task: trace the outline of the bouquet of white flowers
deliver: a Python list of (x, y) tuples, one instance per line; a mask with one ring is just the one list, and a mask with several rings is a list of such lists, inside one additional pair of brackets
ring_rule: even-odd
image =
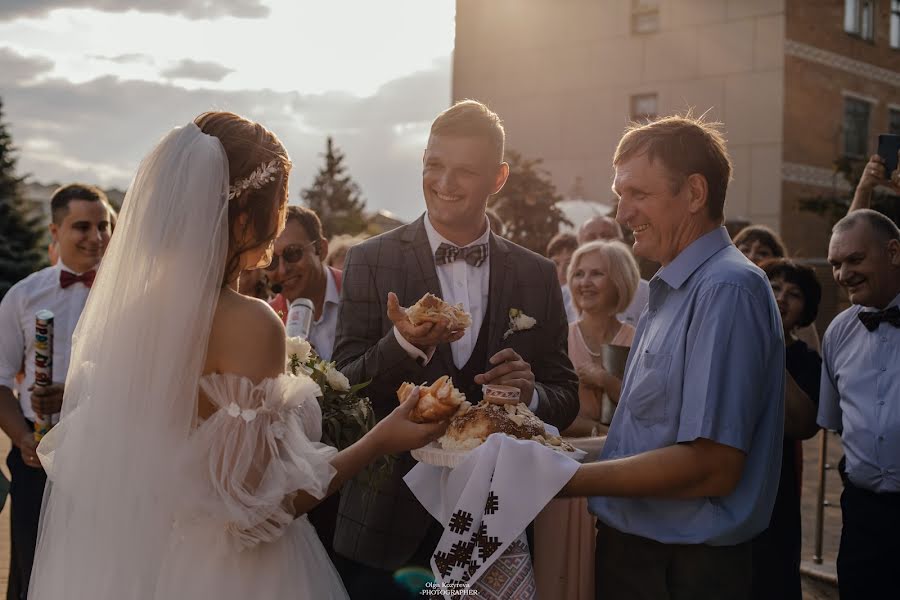
[(321, 389), (321, 394), (318, 398), (322, 414), (322, 442), (341, 450), (345, 449), (363, 437), (375, 424), (374, 415), (371, 404), (368, 398), (358, 393), (371, 383), (368, 381), (351, 386), (347, 378), (335, 367), (335, 363), (323, 360), (312, 350), (310, 344), (301, 337), (287, 338), (287, 360), (286, 371), (295, 375), (303, 372), (315, 381)]
[[(336, 368), (335, 363), (320, 358), (312, 349), (307, 341), (299, 337), (288, 337), (287, 342), (287, 359), (286, 372), (297, 375), (302, 371), (312, 379), (319, 386), (321, 393), (318, 398), (322, 414), (322, 435), (321, 442), (341, 450), (345, 449), (363, 437), (375, 424), (374, 412), (368, 398), (358, 393), (372, 382), (368, 381), (351, 386), (348, 379)], [(376, 489), (388, 478), (393, 467), (394, 457), (387, 455), (368, 466), (362, 473), (371, 491)]]

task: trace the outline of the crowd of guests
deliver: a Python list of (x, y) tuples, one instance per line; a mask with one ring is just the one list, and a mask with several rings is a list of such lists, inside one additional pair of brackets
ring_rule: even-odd
[[(838, 571), (842, 598), (885, 597), (900, 549), (900, 232), (892, 221), (866, 207), (872, 186), (900, 184), (873, 156), (850, 213), (834, 226), (827, 255), (836, 283), (848, 291), (851, 307), (837, 315), (820, 340), (815, 324), (823, 291), (813, 269), (790, 256), (775, 231), (753, 224), (730, 239), (722, 226), (724, 198), (732, 170), (724, 142), (714, 127), (678, 116), (631, 129), (623, 138), (615, 157), (618, 215), (595, 216), (552, 238), (542, 259), (502, 239), (503, 223), (485, 205), (504, 183), (503, 134), (498, 117), (476, 102), (455, 106), (436, 120), (423, 171), (427, 212), (414, 223), (374, 239), (328, 234), (313, 210), (290, 205), (267, 266), (241, 274), (238, 291), (268, 302), (283, 322), (294, 299), (309, 298), (315, 306), (309, 340), (320, 357), (335, 361), (353, 383), (371, 379), (377, 416), (383, 417), (399, 380), (451, 373), (474, 398), (482, 382), (514, 382), (533, 411), (571, 437), (607, 437), (600, 462), (586, 465), (535, 521), (532, 550), (541, 598), (707, 597), (800, 598), (801, 443), (825, 427), (843, 435), (843, 522)], [(51, 232), (59, 261), (14, 286), (0, 303), (0, 425), (15, 444), (7, 460), (12, 476), (12, 548), (8, 599), (26, 598), (45, 479), (32, 433), (35, 415), (60, 412), (71, 337), (114, 225), (115, 213), (99, 189), (81, 184), (62, 187), (53, 195)], [(411, 498), (400, 478), (412, 463), (406, 455), (386, 488), (365, 498), (352, 482), (309, 514), (353, 599), (393, 592), (392, 572), (406, 563), (426, 566), (441, 530)], [(426, 290), (463, 304), (476, 320), (471, 333), (412, 328), (401, 312)], [(43, 307), (55, 313), (54, 386), (34, 388), (33, 315)], [(526, 311), (547, 319), (543, 339), (525, 337), (506, 348), (494, 333), (505, 316), (494, 309), (515, 296)], [(482, 259), (438, 261), (442, 246), (477, 250)], [(649, 282), (641, 277), (638, 257), (661, 267)], [(481, 187), (455, 173), (484, 170)], [(450, 194), (468, 195), (461, 210), (443, 201)]]

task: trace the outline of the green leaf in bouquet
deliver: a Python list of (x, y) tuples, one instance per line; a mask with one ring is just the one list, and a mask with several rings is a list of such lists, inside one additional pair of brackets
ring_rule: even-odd
[(366, 387), (371, 384), (372, 380), (370, 380), (352, 385), (348, 393), (351, 395), (355, 395), (358, 392)]

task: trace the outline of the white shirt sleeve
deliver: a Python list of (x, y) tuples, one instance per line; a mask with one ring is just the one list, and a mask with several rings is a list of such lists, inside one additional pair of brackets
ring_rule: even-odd
[(395, 326), (392, 330), (397, 341), (404, 350), (408, 353), (411, 358), (422, 361), (422, 366), (427, 365), (430, 361), (435, 353), (436, 347), (430, 347), (428, 353), (424, 352), (405, 339), (399, 332)]
[(840, 394), (837, 388), (833, 372), (833, 359), (831, 350), (834, 343), (834, 332), (829, 328), (822, 341), (822, 366), (817, 417), (817, 424), (822, 428), (834, 431), (841, 431), (843, 422), (840, 405)]
[(23, 361), (25, 353), (25, 341), (19, 317), (20, 309), (20, 296), (15, 289), (11, 289), (0, 302), (0, 385), (13, 389), (15, 388), (15, 378), (23, 366)]
[(536, 411), (539, 405), (539, 395), (536, 388), (535, 390), (534, 388), (531, 400), (527, 408), (533, 413)]

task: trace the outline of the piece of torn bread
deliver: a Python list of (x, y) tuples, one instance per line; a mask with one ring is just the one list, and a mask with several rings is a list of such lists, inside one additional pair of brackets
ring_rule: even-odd
[(447, 321), (449, 329), (454, 330), (466, 329), (472, 325), (471, 316), (463, 310), (462, 304), (451, 305), (440, 298), (430, 293), (426, 293), (417, 303), (407, 309), (407, 317), (412, 324), (417, 326), (425, 322), (436, 322)]
[[(419, 385), (419, 398), (417, 403), (410, 414), (410, 419), (415, 422), (420, 423), (438, 422), (448, 419), (454, 415), (464, 406), (471, 406), (465, 399), (465, 395), (455, 388), (451, 378), (445, 375), (436, 380), (432, 385)], [(416, 385), (405, 381), (396, 392), (401, 404)]]

